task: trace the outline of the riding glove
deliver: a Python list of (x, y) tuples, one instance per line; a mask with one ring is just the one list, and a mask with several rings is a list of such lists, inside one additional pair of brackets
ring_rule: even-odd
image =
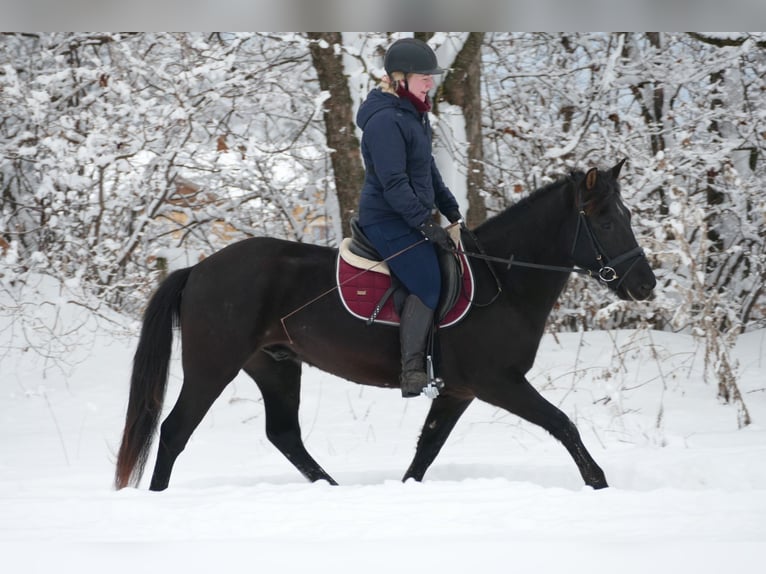
[(463, 218), (459, 210), (453, 210), (445, 214), (450, 223), (463, 222)]
[(419, 227), (419, 230), (427, 240), (431, 241), (436, 245), (448, 251), (454, 250), (454, 244), (446, 230), (432, 221), (427, 221)]

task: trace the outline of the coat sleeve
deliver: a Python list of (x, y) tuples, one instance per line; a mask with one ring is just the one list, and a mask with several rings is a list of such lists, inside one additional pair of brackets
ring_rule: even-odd
[(432, 156), (431, 161), (431, 168), (432, 178), (435, 194), (435, 199), (436, 205), (440, 212), (445, 215), (449, 212), (459, 210), (459, 205), (456, 199), (444, 182), (442, 177), (436, 165), (434, 158)]
[(416, 228), (425, 222), (430, 216), (430, 209), (420, 201), (411, 186), (407, 170), (407, 150), (405, 134), (403, 135), (401, 126), (386, 113), (378, 113), (369, 120), (364, 128), (366, 145), (370, 155), (375, 173), (383, 188), (383, 196), (392, 209), (401, 215), (411, 228)]

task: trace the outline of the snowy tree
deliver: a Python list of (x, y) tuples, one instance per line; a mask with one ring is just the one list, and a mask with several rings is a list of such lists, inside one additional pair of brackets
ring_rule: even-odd
[[(232, 33), (222, 34), (180, 33), (32, 33), (0, 35), (0, 195), (1, 288), (23, 303), (19, 288), (36, 272), (66, 280), (91, 309), (103, 304), (137, 316), (157, 280), (170, 268), (190, 264), (235, 240), (261, 234), (335, 245), (353, 208), (361, 170), (353, 116), (362, 99), (381, 77), (384, 49), (404, 33)], [(740, 331), (766, 325), (766, 202), (760, 186), (765, 177), (766, 38), (764, 34), (610, 33), (449, 33), (418, 33), (436, 49), (441, 65), (451, 69), (437, 90), (434, 121), (436, 157), (474, 225), (546, 183), (577, 168), (608, 167), (625, 157), (630, 159), (622, 174), (623, 194), (633, 213), (633, 225), (660, 280), (655, 300), (639, 305), (611, 300), (595, 282), (574, 276), (549, 322), (552, 330), (641, 326), (694, 333), (703, 338), (724, 400), (737, 400), (725, 373), (737, 371), (726, 359), (730, 342)]]
[[(737, 322), (763, 324), (763, 303), (757, 303), (763, 281), (764, 210), (757, 183), (763, 177), (762, 116), (764, 51), (754, 39), (722, 47), (708, 45), (687, 34), (492, 34), (485, 45), (485, 148), (488, 200), (492, 209), (501, 209), (552, 178), (574, 169), (597, 165), (610, 165), (624, 156), (630, 159), (623, 176), (623, 191), (634, 213), (634, 225), (663, 283), (649, 313), (642, 307), (638, 315), (624, 304), (612, 305), (601, 326), (628, 325), (649, 318), (655, 327), (681, 329), (698, 318), (696, 309), (679, 307), (680, 301), (706, 301), (711, 290), (721, 297)], [(575, 277), (553, 323), (591, 325), (600, 306), (590, 283)], [(707, 277), (700, 285), (706, 292), (689, 297), (691, 261), (702, 266)], [(696, 256), (690, 261), (682, 255), (681, 235), (694, 246)], [(715, 92), (710, 85), (722, 73), (737, 77)], [(725, 204), (711, 204), (711, 198), (729, 198)], [(700, 235), (700, 221), (710, 228), (710, 233)], [(730, 126), (725, 138), (717, 126)]]
[[(342, 144), (355, 172), (344, 186), (342, 203), (348, 211), (359, 174), (358, 151), (348, 124), (364, 94), (380, 77), (383, 51), (394, 37), (386, 34), (336, 35), (311, 39), (305, 34), (77, 34), (4, 35), (0, 44), (6, 64), (2, 70), (2, 144), (3, 242), (23, 268), (43, 268), (62, 277), (81, 277), (113, 304), (139, 309), (126, 293), (146, 294), (158, 260), (184, 265), (240, 237), (268, 234), (304, 240), (335, 242), (339, 175), (330, 151), (340, 144), (327, 136), (326, 95), (311, 46), (331, 51), (332, 62), (342, 57), (350, 102), (343, 104)], [(624, 192), (634, 211), (634, 223), (664, 284), (651, 310), (651, 324), (659, 328), (686, 328), (698, 313), (692, 302), (710, 299), (690, 291), (693, 270), (706, 274), (701, 286), (721, 300), (721, 329), (764, 322), (764, 206), (758, 183), (763, 178), (763, 38), (745, 35), (633, 34), (437, 34), (429, 37), (451, 70), (438, 94), (440, 114), (463, 97), (449, 80), (482, 77), (482, 159), (470, 157), (459, 129), (438, 129), (437, 148), (446, 149), (464, 178), (481, 170), (482, 182), (465, 184), (482, 197), (491, 214), (562, 173), (592, 165), (610, 165), (622, 157), (631, 158), (624, 176)], [(553, 318), (553, 325), (593, 326), (602, 296), (593, 286), (574, 277), (571, 293)], [(641, 323), (650, 314), (616, 303), (600, 327)], [(306, 221), (324, 216), (329, 236), (312, 236)], [(688, 241), (695, 258), (689, 261), (680, 240)], [(450, 113), (434, 123), (451, 125)], [(474, 126), (470, 145), (478, 149)]]
[(29, 36), (5, 36), (1, 47), (7, 55), (2, 81), (3, 108), (9, 110), (3, 121), (3, 224), (7, 240), (22, 257), (60, 277), (79, 276), (96, 286), (106, 301), (137, 310), (142, 303), (126, 300), (136, 283), (150, 289), (153, 262), (185, 254), (179, 265), (194, 261), (198, 254), (208, 254), (235, 239), (261, 232), (300, 239), (307, 231), (303, 220), (312, 209), (327, 174), (316, 92), (304, 89), (312, 70), (304, 39), (299, 36), (162, 34), (114, 35), (57, 34)]
[(324, 119), (328, 150), (331, 158), (335, 184), (335, 192), (338, 199), (343, 236), (350, 236), (350, 227), (349, 222), (356, 209), (358, 193), (364, 180), (364, 174), (359, 144), (354, 123), (354, 111), (350, 87), (344, 71), (342, 53), (342, 35), (338, 32), (308, 33), (310, 41), (309, 47), (321, 90), (328, 94), (324, 107)]

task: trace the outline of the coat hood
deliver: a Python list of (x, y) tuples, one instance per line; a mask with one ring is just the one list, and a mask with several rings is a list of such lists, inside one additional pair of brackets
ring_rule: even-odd
[[(379, 111), (388, 108), (398, 109), (403, 107), (404, 101), (395, 95), (388, 93), (376, 88), (372, 90), (362, 104), (361, 104), (357, 113), (356, 120), (357, 125), (360, 129), (364, 130), (367, 123), (372, 116)], [(408, 102), (405, 103), (414, 111), (414, 107)]]

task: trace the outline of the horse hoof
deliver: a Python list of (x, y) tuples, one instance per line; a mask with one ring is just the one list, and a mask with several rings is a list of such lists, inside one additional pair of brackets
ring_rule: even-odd
[(595, 490), (599, 490), (607, 488), (609, 486), (605, 478), (601, 478), (601, 479), (589, 481), (587, 485), (594, 489)]

